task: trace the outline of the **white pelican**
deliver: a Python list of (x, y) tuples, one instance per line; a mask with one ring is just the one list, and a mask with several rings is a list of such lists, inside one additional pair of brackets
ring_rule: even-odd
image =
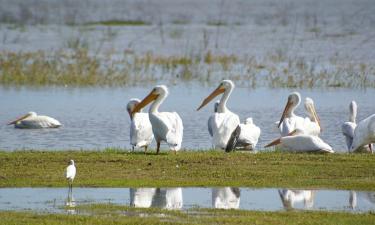
[(140, 208), (147, 208), (151, 207), (156, 190), (156, 188), (130, 188), (130, 206)]
[(127, 105), (127, 110), (129, 114), (131, 120), (130, 133), (130, 142), (132, 146), (132, 148), (133, 152), (135, 147), (139, 148), (144, 147), (144, 150), (146, 154), (146, 152), (148, 147), (152, 141), (154, 137), (153, 135), (152, 126), (150, 122), (148, 113), (144, 113), (141, 111), (132, 113), (136, 105), (140, 103), (140, 100), (136, 98), (131, 98)]
[(281, 144), (281, 148), (283, 151), (296, 152), (319, 152), (334, 153), (334, 152), (331, 146), (330, 146), (317, 136), (305, 134), (303, 130), (297, 128), (297, 129), (293, 131), (286, 136), (277, 139), (273, 141), (264, 147), (269, 147), (275, 145)]
[[(76, 175), (76, 168), (74, 162), (74, 160), (70, 160), (69, 163), (68, 167), (66, 169), (66, 178), (69, 184), (69, 190), (70, 196), (72, 196), (72, 191), (73, 181)], [(69, 197), (69, 194), (68, 195)]]
[(304, 127), (304, 131), (308, 134), (318, 136), (322, 130), (320, 123), (320, 120), (315, 109), (314, 103), (312, 99), (307, 97), (306, 99), (305, 97), (305, 104), (304, 104), (308, 117), (305, 118)]
[(283, 190), (278, 190), (279, 195), (281, 199), (283, 205), (285, 209), (290, 209), (294, 208), (294, 204), (298, 202), (303, 202), (305, 208), (312, 208), (314, 204), (314, 201), (315, 191), (311, 190), (297, 190), (281, 189)]
[(261, 132), (260, 128), (253, 123), (253, 119), (250, 117), (246, 119), (244, 123), (239, 124), (235, 130), (232, 134), (230, 139), (229, 139), (226, 151), (230, 151), (234, 149), (245, 150), (254, 150), (260, 136)]
[(356, 127), (354, 131), (353, 141), (351, 146), (350, 149), (351, 152), (355, 152), (359, 149), (366, 145), (370, 146), (369, 147), (371, 152), (372, 152), (371, 144), (375, 142), (375, 114), (374, 114), (359, 122)]
[(31, 129), (48, 128), (57, 128), (61, 126), (61, 123), (55, 119), (47, 116), (42, 115), (38, 115), (34, 112), (30, 112), (20, 117), (15, 120), (8, 123), (8, 125), (14, 124), (15, 128)]
[(183, 136), (183, 124), (181, 119), (179, 115), (175, 112), (159, 112), (159, 107), (168, 95), (168, 88), (164, 85), (159, 85), (154, 87), (152, 91), (133, 109), (133, 113), (137, 112), (151, 102), (154, 101), (149, 109), (149, 119), (151, 123), (154, 136), (157, 143), (157, 155), (160, 150), (160, 145), (161, 141), (165, 141), (169, 145), (170, 149), (176, 153), (176, 151), (180, 150)]
[(225, 187), (223, 188), (213, 188), (212, 191), (212, 205), (214, 208), (225, 209), (238, 209), (240, 204), (240, 189), (238, 188)]
[[(213, 136), (213, 133), (212, 129), (213, 131), (214, 121), (214, 114), (210, 116), (208, 120), (208, 131), (211, 137)], [(214, 113), (216, 113), (220, 102), (221, 101), (217, 100), (214, 105)]]

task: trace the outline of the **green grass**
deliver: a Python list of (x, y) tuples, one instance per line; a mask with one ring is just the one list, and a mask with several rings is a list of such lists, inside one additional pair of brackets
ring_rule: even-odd
[(87, 213), (91, 216), (79, 215), (41, 214), (26, 212), (0, 212), (0, 224), (162, 224), (255, 224), (313, 224), (338, 224), (342, 225), (349, 224), (373, 224), (375, 219), (375, 214), (371, 213), (362, 214), (323, 212), (303, 212), (299, 211), (277, 212), (243, 211), (241, 210), (219, 210), (199, 209), (187, 211), (171, 211), (159, 209), (137, 209), (124, 206), (104, 205), (94, 205), (79, 209), (82, 213)]
[(34, 187), (39, 186), (56, 187), (67, 186), (64, 177), (64, 172), (69, 159), (74, 159), (77, 167), (77, 174), (74, 186), (91, 187), (136, 187), (149, 186), (153, 187), (174, 186), (226, 186), (249, 187), (319, 188), (340, 189), (375, 190), (375, 155), (361, 154), (293, 154), (274, 152), (270, 152), (254, 154), (242, 153), (233, 153), (229, 154), (219, 151), (180, 152), (176, 155), (169, 153), (157, 155), (151, 152), (146, 155), (142, 153), (129, 153), (116, 149), (102, 152), (86, 151), (34, 152), (30, 151), (8, 152), (0, 152), (0, 187)]

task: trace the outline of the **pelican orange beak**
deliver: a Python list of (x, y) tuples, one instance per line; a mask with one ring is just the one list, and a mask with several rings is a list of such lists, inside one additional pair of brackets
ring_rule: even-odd
[[(280, 144), (281, 142), (281, 138), (279, 138), (275, 140), (263, 147), (265, 147), (265, 148)], [(296, 129), (294, 130), (285, 136), (294, 136), (292, 135), (296, 134), (297, 130)]]
[(314, 106), (311, 106), (311, 110), (313, 114), (313, 116), (315, 120), (318, 124), (321, 132), (322, 132), (322, 129), (319, 117), (318, 116)]
[(155, 100), (159, 95), (154, 92), (154, 90), (152, 90), (149, 95), (146, 96), (140, 103), (135, 106), (131, 112), (132, 116), (130, 117), (133, 117), (134, 113), (138, 112), (147, 105), (151, 102)]
[(287, 112), (288, 112), (290, 107), (292, 106), (292, 102), (288, 99), (288, 101), (285, 107), (281, 118), (279, 122), (278, 127), (280, 127), (280, 126), (283, 121), (285, 117)]
[(219, 87), (214, 90), (208, 97), (204, 99), (202, 103), (197, 109), (198, 112), (202, 107), (203, 107), (209, 103), (213, 99), (220, 94), (224, 93), (225, 89), (223, 86), (224, 85), (219, 85)]
[(10, 125), (15, 124), (20, 121), (30, 116), (28, 115), (30, 114), (26, 114), (8, 123), (7, 125)]

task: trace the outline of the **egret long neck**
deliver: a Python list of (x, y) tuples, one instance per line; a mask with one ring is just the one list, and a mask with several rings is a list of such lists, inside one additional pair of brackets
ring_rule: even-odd
[(219, 113), (227, 113), (225, 112), (229, 111), (226, 105), (226, 104), (233, 89), (232, 87), (225, 89), (224, 93), (223, 94), (217, 109), (218, 114)]
[(152, 113), (158, 113), (159, 107), (162, 103), (165, 100), (166, 96), (165, 94), (162, 94), (158, 96), (152, 104), (149, 109), (149, 113), (151, 114)]

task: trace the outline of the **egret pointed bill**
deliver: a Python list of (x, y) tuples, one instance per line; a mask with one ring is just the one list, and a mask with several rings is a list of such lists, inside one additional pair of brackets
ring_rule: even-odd
[(16, 124), (17, 122), (22, 120), (30, 116), (29, 114), (26, 114), (8, 123), (7, 125)]
[(223, 86), (224, 85), (219, 85), (219, 87), (214, 90), (208, 97), (204, 99), (202, 103), (197, 109), (198, 112), (202, 107), (203, 107), (209, 103), (213, 99), (220, 94), (224, 93), (225, 89)]
[(155, 93), (154, 94), (154, 90), (152, 90), (149, 95), (148, 95), (138, 104), (134, 107), (132, 111), (132, 115), (134, 115), (134, 113), (138, 112), (147, 105), (151, 102), (155, 100), (159, 95)]
[[(265, 148), (280, 144), (281, 143), (281, 139), (282, 137), (279, 138), (273, 141), (265, 146), (264, 146)], [(297, 130), (296, 128), (295, 130), (294, 130), (288, 134), (287, 135), (287, 136), (291, 136), (295, 134), (296, 134)]]
[(279, 122), (278, 127), (280, 127), (280, 126), (283, 121), (285, 117), (287, 112), (288, 112), (290, 107), (293, 105), (292, 101), (288, 99), (288, 101), (285, 107), (281, 118)]

